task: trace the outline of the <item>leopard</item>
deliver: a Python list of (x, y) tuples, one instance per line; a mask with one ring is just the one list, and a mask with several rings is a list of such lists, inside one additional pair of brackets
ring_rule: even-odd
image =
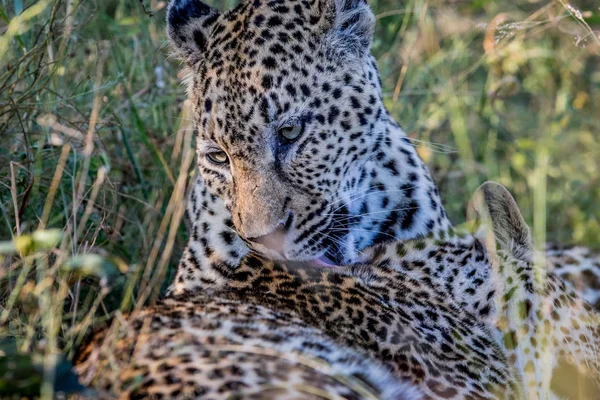
[[(523, 296), (551, 298), (559, 323), (546, 319), (546, 308), (526, 305), (527, 317), (517, 315), (517, 326), (500, 320), (523, 307), (498, 286), (497, 273), (530, 271), (532, 263), (519, 252), (487, 250), (482, 241), (471, 235), (456, 235), (444, 210), (437, 187), (410, 140), (385, 109), (376, 62), (370, 54), (374, 17), (367, 3), (360, 0), (322, 0), (246, 1), (224, 14), (196, 0), (176, 0), (169, 5), (167, 30), (175, 51), (184, 60), (188, 94), (193, 102), (199, 179), (190, 195), (191, 234), (174, 282), (165, 300), (131, 319), (134, 326), (144, 326), (143, 320), (153, 321), (141, 340), (126, 334), (117, 343), (126, 374), (104, 379), (100, 386), (110, 387), (132, 377), (140, 396), (199, 397), (193, 392), (205, 381), (219, 386), (217, 398), (268, 382), (285, 382), (273, 367), (260, 384), (247, 380), (229, 389), (223, 383), (227, 374), (165, 373), (154, 368), (161, 361), (181, 373), (175, 348), (169, 344), (185, 336), (184, 357), (200, 360), (193, 368), (212, 368), (205, 360), (239, 356), (210, 347), (222, 341), (238, 346), (257, 341), (263, 352), (289, 345), (278, 332), (284, 328), (271, 321), (267, 330), (235, 337), (228, 331), (222, 333), (208, 309), (236, 303), (231, 315), (250, 306), (259, 321), (264, 310), (297, 321), (294, 331), (316, 330), (320, 340), (337, 350), (315, 353), (316, 341), (305, 341), (293, 349), (335, 365), (339, 359), (322, 354), (350, 352), (377, 371), (388, 369), (390, 390), (372, 376), (366, 381), (382, 397), (401, 388), (408, 398), (515, 398), (531, 390), (547, 394), (548, 374), (527, 362), (532, 353), (537, 360), (535, 341), (521, 339), (529, 321), (550, 323), (550, 340), (576, 363), (579, 370), (597, 372), (594, 326), (583, 322), (570, 332), (564, 318), (586, 321), (595, 313), (588, 306), (574, 307), (580, 296), (554, 278), (549, 285), (535, 285)], [(85, 348), (78, 364), (82, 377), (108, 363), (101, 354), (105, 330)], [(585, 345), (574, 350), (569, 345), (575, 339)], [(238, 363), (259, 364), (258, 359), (244, 359)], [(136, 341), (143, 343), (141, 353), (134, 351)], [(553, 369), (556, 363), (553, 358), (546, 369)], [(243, 322), (251, 326), (252, 315)], [(508, 329), (509, 345), (503, 334)]]
[[(301, 379), (281, 368), (278, 376), (253, 357), (267, 357), (274, 362), (289, 361), (289, 354), (318, 357), (334, 367), (340, 363), (340, 345), (364, 363), (357, 370), (367, 367), (392, 388), (375, 389), (375, 398), (549, 398), (552, 371), (557, 365), (557, 355), (569, 356), (581, 371), (596, 379), (600, 370), (598, 355), (598, 314), (550, 272), (543, 286), (536, 283), (533, 274), (533, 247), (528, 230), (511, 197), (496, 185), (486, 184), (479, 190), (487, 195), (483, 209), (490, 214), (491, 235), (450, 233), (446, 239), (430, 237), (374, 245), (364, 251), (367, 262), (335, 268), (270, 260), (252, 253), (230, 270), (225, 282), (206, 283), (202, 290), (175, 290), (157, 305), (130, 319), (115, 336), (105, 330), (84, 351), (78, 364), (80, 375), (96, 378), (95, 386), (123, 393), (123, 397), (227, 398), (231, 395), (254, 398), (306, 398), (284, 391), (290, 382), (306, 381), (298, 387), (315, 386), (326, 393), (354, 399), (346, 386), (343, 393), (324, 379), (303, 374)], [(193, 261), (210, 276), (221, 273), (209, 270), (214, 267), (214, 254), (207, 255), (190, 245), (181, 265)], [(210, 206), (198, 215), (200, 225), (226, 209), (217, 197)], [(347, 376), (357, 372), (346, 364), (339, 369)], [(263, 372), (262, 381), (255, 381), (258, 364)], [(372, 376), (368, 387), (378, 387)], [(210, 197), (205, 187), (201, 194)], [(496, 274), (504, 279), (491, 279)]]

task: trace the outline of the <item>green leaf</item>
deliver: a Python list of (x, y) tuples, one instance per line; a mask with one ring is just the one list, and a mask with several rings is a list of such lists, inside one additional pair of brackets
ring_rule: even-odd
[(60, 267), (60, 272), (67, 275), (70, 275), (75, 278), (90, 276), (96, 277), (102, 279), (112, 280), (121, 275), (127, 272), (127, 266), (123, 261), (116, 257), (111, 257), (107, 258), (97, 254), (86, 254), (73, 257)]
[(38, 252), (46, 252), (56, 247), (60, 242), (62, 238), (62, 231), (58, 229), (51, 229), (47, 230), (40, 230), (36, 231), (31, 234), (23, 235), (16, 237), (11, 241), (6, 241), (0, 242), (0, 254), (15, 254), (17, 253), (26, 256)]

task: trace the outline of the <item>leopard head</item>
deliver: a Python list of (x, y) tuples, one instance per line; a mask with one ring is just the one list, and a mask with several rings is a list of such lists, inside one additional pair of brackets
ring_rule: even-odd
[(238, 233), (252, 249), (275, 259), (294, 260), (320, 260), (326, 262), (347, 260), (360, 240), (360, 229), (351, 229), (361, 223), (360, 203), (351, 204), (351, 198), (371, 175), (364, 166), (380, 155), (388, 119), (383, 103), (376, 63), (370, 54), (375, 18), (365, 0), (247, 0), (224, 14), (196, 0), (174, 0), (169, 7), (167, 21), (168, 32), (172, 45), (185, 64), (187, 89), (194, 108), (194, 119), (197, 138), (197, 160), (200, 174), (209, 191), (223, 199)]

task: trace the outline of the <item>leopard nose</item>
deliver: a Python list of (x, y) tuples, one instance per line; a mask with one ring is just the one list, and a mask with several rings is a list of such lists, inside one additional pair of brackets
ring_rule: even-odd
[(285, 221), (281, 223), (271, 232), (265, 235), (254, 237), (248, 237), (247, 239), (255, 243), (260, 244), (271, 250), (275, 251), (281, 254), (283, 254), (285, 239), (293, 220), (292, 214), (290, 213)]

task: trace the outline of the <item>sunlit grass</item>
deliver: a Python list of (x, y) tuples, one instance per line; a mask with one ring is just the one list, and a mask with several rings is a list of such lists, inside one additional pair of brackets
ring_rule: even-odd
[[(62, 353), (69, 359), (92, 326), (100, 326), (117, 312), (128, 312), (155, 300), (170, 278), (186, 237), (180, 224), (185, 184), (191, 170), (190, 115), (178, 77), (179, 63), (170, 56), (164, 33), (165, 1), (4, 0), (0, 5), (0, 199), (0, 320), (1, 352), (40, 356), (21, 360), (44, 378), (43, 393), (47, 399), (52, 395), (55, 356)], [(458, 2), (411, 0), (401, 3), (385, 0), (371, 2), (379, 19), (373, 48), (380, 64), (386, 105), (411, 137), (439, 183), (446, 206), (454, 222), (462, 222), (467, 201), (483, 180), (501, 181), (514, 194), (539, 243), (550, 241), (600, 247), (600, 117), (600, 47), (599, 42), (600, 10), (591, 4), (574, 7), (562, 2), (496, 2), (484, 0)], [(50, 236), (60, 231), (57, 243), (40, 242), (40, 235)], [(232, 7), (234, 0), (215, 4), (222, 9)]]

